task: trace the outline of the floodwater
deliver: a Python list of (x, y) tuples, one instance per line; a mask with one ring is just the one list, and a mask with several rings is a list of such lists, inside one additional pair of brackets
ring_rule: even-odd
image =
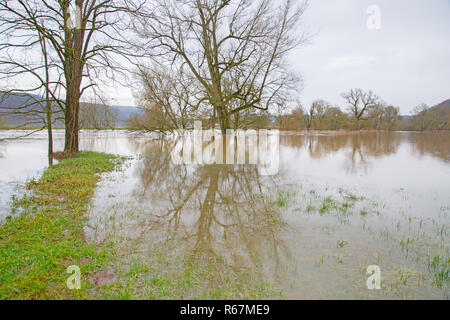
[[(178, 142), (175, 138), (155, 139), (148, 135), (140, 135), (119, 131), (82, 131), (80, 149), (99, 151), (130, 156), (122, 170), (104, 175), (93, 198), (85, 230), (88, 241), (100, 243), (115, 242), (123, 268), (139, 265), (149, 265), (147, 280), (179, 277), (194, 260), (202, 269), (194, 284), (174, 289), (180, 299), (202, 297), (213, 288), (227, 292), (230, 283), (239, 283), (240, 292), (265, 287), (263, 297), (293, 299), (449, 299), (449, 286), (450, 134), (412, 133), (405, 132), (345, 134), (290, 132), (280, 133), (278, 173), (263, 176), (256, 165), (175, 164), (170, 155)], [(24, 181), (39, 174), (46, 164), (46, 137), (43, 132), (26, 138), (0, 142), (0, 221), (10, 214), (11, 195), (20, 194)], [(379, 267), (381, 279), (381, 289), (369, 290), (367, 268), (372, 265)], [(62, 149), (63, 133), (55, 130), (55, 150)], [(0, 131), (0, 139), (18, 132)]]

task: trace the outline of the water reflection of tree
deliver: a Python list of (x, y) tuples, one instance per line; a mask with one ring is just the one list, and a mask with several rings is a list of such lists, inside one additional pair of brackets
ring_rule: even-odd
[(417, 154), (421, 156), (427, 155), (431, 155), (440, 159), (448, 161), (450, 160), (450, 134), (446, 133), (431, 133), (425, 132), (423, 133), (411, 133), (407, 135), (408, 139), (411, 144), (412, 148), (412, 152)]
[(83, 150), (97, 151), (114, 153), (117, 149), (118, 140), (120, 137), (120, 133), (113, 131), (91, 130), (82, 130), (80, 136), (80, 145)]
[(299, 149), (304, 148), (309, 154), (311, 158), (318, 159), (335, 154), (339, 152), (344, 152), (346, 160), (344, 166), (348, 172), (355, 174), (361, 171), (366, 171), (371, 163), (371, 159), (396, 153), (401, 143), (401, 135), (390, 132), (381, 132), (377, 133), (341, 134), (318, 134), (290, 135), (282, 136), (281, 140), (281, 144), (290, 146)]
[(281, 209), (271, 198), (277, 194), (277, 185), (273, 178), (260, 176), (256, 166), (248, 165), (176, 165), (171, 162), (169, 153), (175, 143), (162, 140), (148, 146), (143, 158), (142, 165), (139, 169), (141, 184), (139, 191), (141, 195), (149, 195), (163, 201), (150, 215), (158, 221), (153, 226), (161, 236), (159, 243), (168, 248), (175, 248), (178, 253), (184, 256), (184, 263), (194, 263), (204, 267), (215, 268), (217, 278), (211, 281), (223, 281), (231, 274), (243, 281), (250, 271), (259, 276), (268, 277), (272, 280), (279, 281), (284, 277), (284, 266), (289, 258), (289, 252), (280, 235), (279, 231), (287, 226), (282, 222)]
[(396, 153), (400, 145), (401, 139), (398, 135), (388, 132), (384, 133), (368, 134), (357, 134), (351, 135), (349, 143), (348, 160), (345, 165), (347, 171), (353, 174), (362, 171), (366, 172), (371, 163), (371, 159), (389, 155)]

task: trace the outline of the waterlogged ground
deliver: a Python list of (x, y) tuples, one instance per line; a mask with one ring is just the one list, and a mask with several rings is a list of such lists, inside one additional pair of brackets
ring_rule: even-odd
[[(118, 131), (82, 132), (81, 149), (116, 153), (132, 157), (121, 171), (104, 175), (93, 198), (85, 230), (88, 241), (99, 243), (113, 243), (118, 249), (117, 263), (112, 267), (120, 280), (115, 297), (172, 298), (200, 298), (371, 299), (449, 299), (449, 289), (450, 134), (384, 133), (341, 134), (290, 132), (281, 134), (279, 150), (280, 160), (278, 173), (272, 176), (262, 175), (255, 165), (182, 165), (172, 162), (170, 153), (178, 142), (172, 138), (160, 139)], [(0, 143), (0, 182), (3, 192), (0, 205), (0, 220), (9, 214), (11, 196), (23, 182), (43, 169), (46, 163), (45, 133), (27, 138)], [(381, 271), (381, 290), (367, 290), (368, 265), (378, 265)], [(56, 134), (56, 150), (62, 147), (62, 131)], [(13, 133), (0, 131), (0, 139)]]

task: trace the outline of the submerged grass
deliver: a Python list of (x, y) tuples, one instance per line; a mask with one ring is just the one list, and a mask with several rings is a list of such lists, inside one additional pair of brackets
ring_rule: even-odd
[[(321, 197), (314, 189), (309, 192), (313, 198), (305, 208), (304, 211), (307, 213), (312, 213), (317, 212), (322, 216), (329, 215), (333, 215), (337, 217), (342, 223), (348, 223), (349, 217), (354, 214), (356, 204), (361, 201), (366, 200), (364, 197), (354, 195), (341, 188), (339, 190), (339, 198), (337, 199), (331, 196)], [(368, 209), (364, 208), (360, 211), (360, 215), (363, 217), (367, 216), (369, 213)]]
[[(0, 227), (0, 299), (34, 299), (87, 298), (89, 294), (88, 276), (108, 264), (112, 256), (112, 249), (110, 245), (99, 246), (85, 242), (83, 228), (86, 212), (100, 173), (111, 171), (122, 162), (123, 158), (100, 153), (82, 152), (74, 157), (65, 159), (45, 171), (39, 180), (33, 180), (28, 183), (28, 188), (32, 190), (32, 195), (16, 201), (16, 205), (24, 208), (24, 213), (10, 220)], [(66, 280), (70, 275), (66, 273), (67, 265), (78, 264), (81, 270), (81, 279), (83, 284), (80, 290), (69, 290), (66, 285)]]
[[(150, 258), (150, 262), (134, 261), (119, 272), (123, 281), (117, 282), (109, 287), (100, 288), (100, 295), (109, 299), (263, 299), (269, 297), (282, 297), (281, 293), (266, 282), (260, 280), (258, 276), (249, 271), (237, 275), (231, 270), (224, 270), (224, 265), (216, 262), (204, 264), (197, 261), (174, 261), (162, 263)], [(165, 257), (164, 253), (160, 258)]]

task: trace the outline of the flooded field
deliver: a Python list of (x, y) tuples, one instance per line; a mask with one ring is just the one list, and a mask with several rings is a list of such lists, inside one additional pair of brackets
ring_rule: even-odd
[[(81, 149), (125, 155), (130, 157), (121, 171), (104, 175), (94, 195), (85, 229), (87, 240), (97, 243), (114, 243), (119, 251), (116, 273), (140, 274), (128, 289), (158, 298), (247, 298), (246, 292), (253, 292), (255, 297), (293, 299), (449, 299), (449, 289), (450, 134), (412, 133), (377, 133), (343, 134), (288, 132), (280, 133), (278, 174), (262, 176), (255, 165), (183, 165), (173, 163), (170, 154), (177, 142), (172, 138), (156, 139), (123, 131), (82, 131), (80, 142)], [(4, 221), (11, 212), (12, 196), (21, 194), (25, 180), (38, 176), (47, 163), (45, 132), (24, 138), (0, 142), (0, 221)], [(367, 267), (377, 265), (381, 273), (381, 290), (367, 290)], [(55, 150), (62, 150), (63, 131), (56, 131)], [(0, 140), (19, 133), (11, 131), (0, 131)], [(171, 290), (154, 290), (162, 283)]]

